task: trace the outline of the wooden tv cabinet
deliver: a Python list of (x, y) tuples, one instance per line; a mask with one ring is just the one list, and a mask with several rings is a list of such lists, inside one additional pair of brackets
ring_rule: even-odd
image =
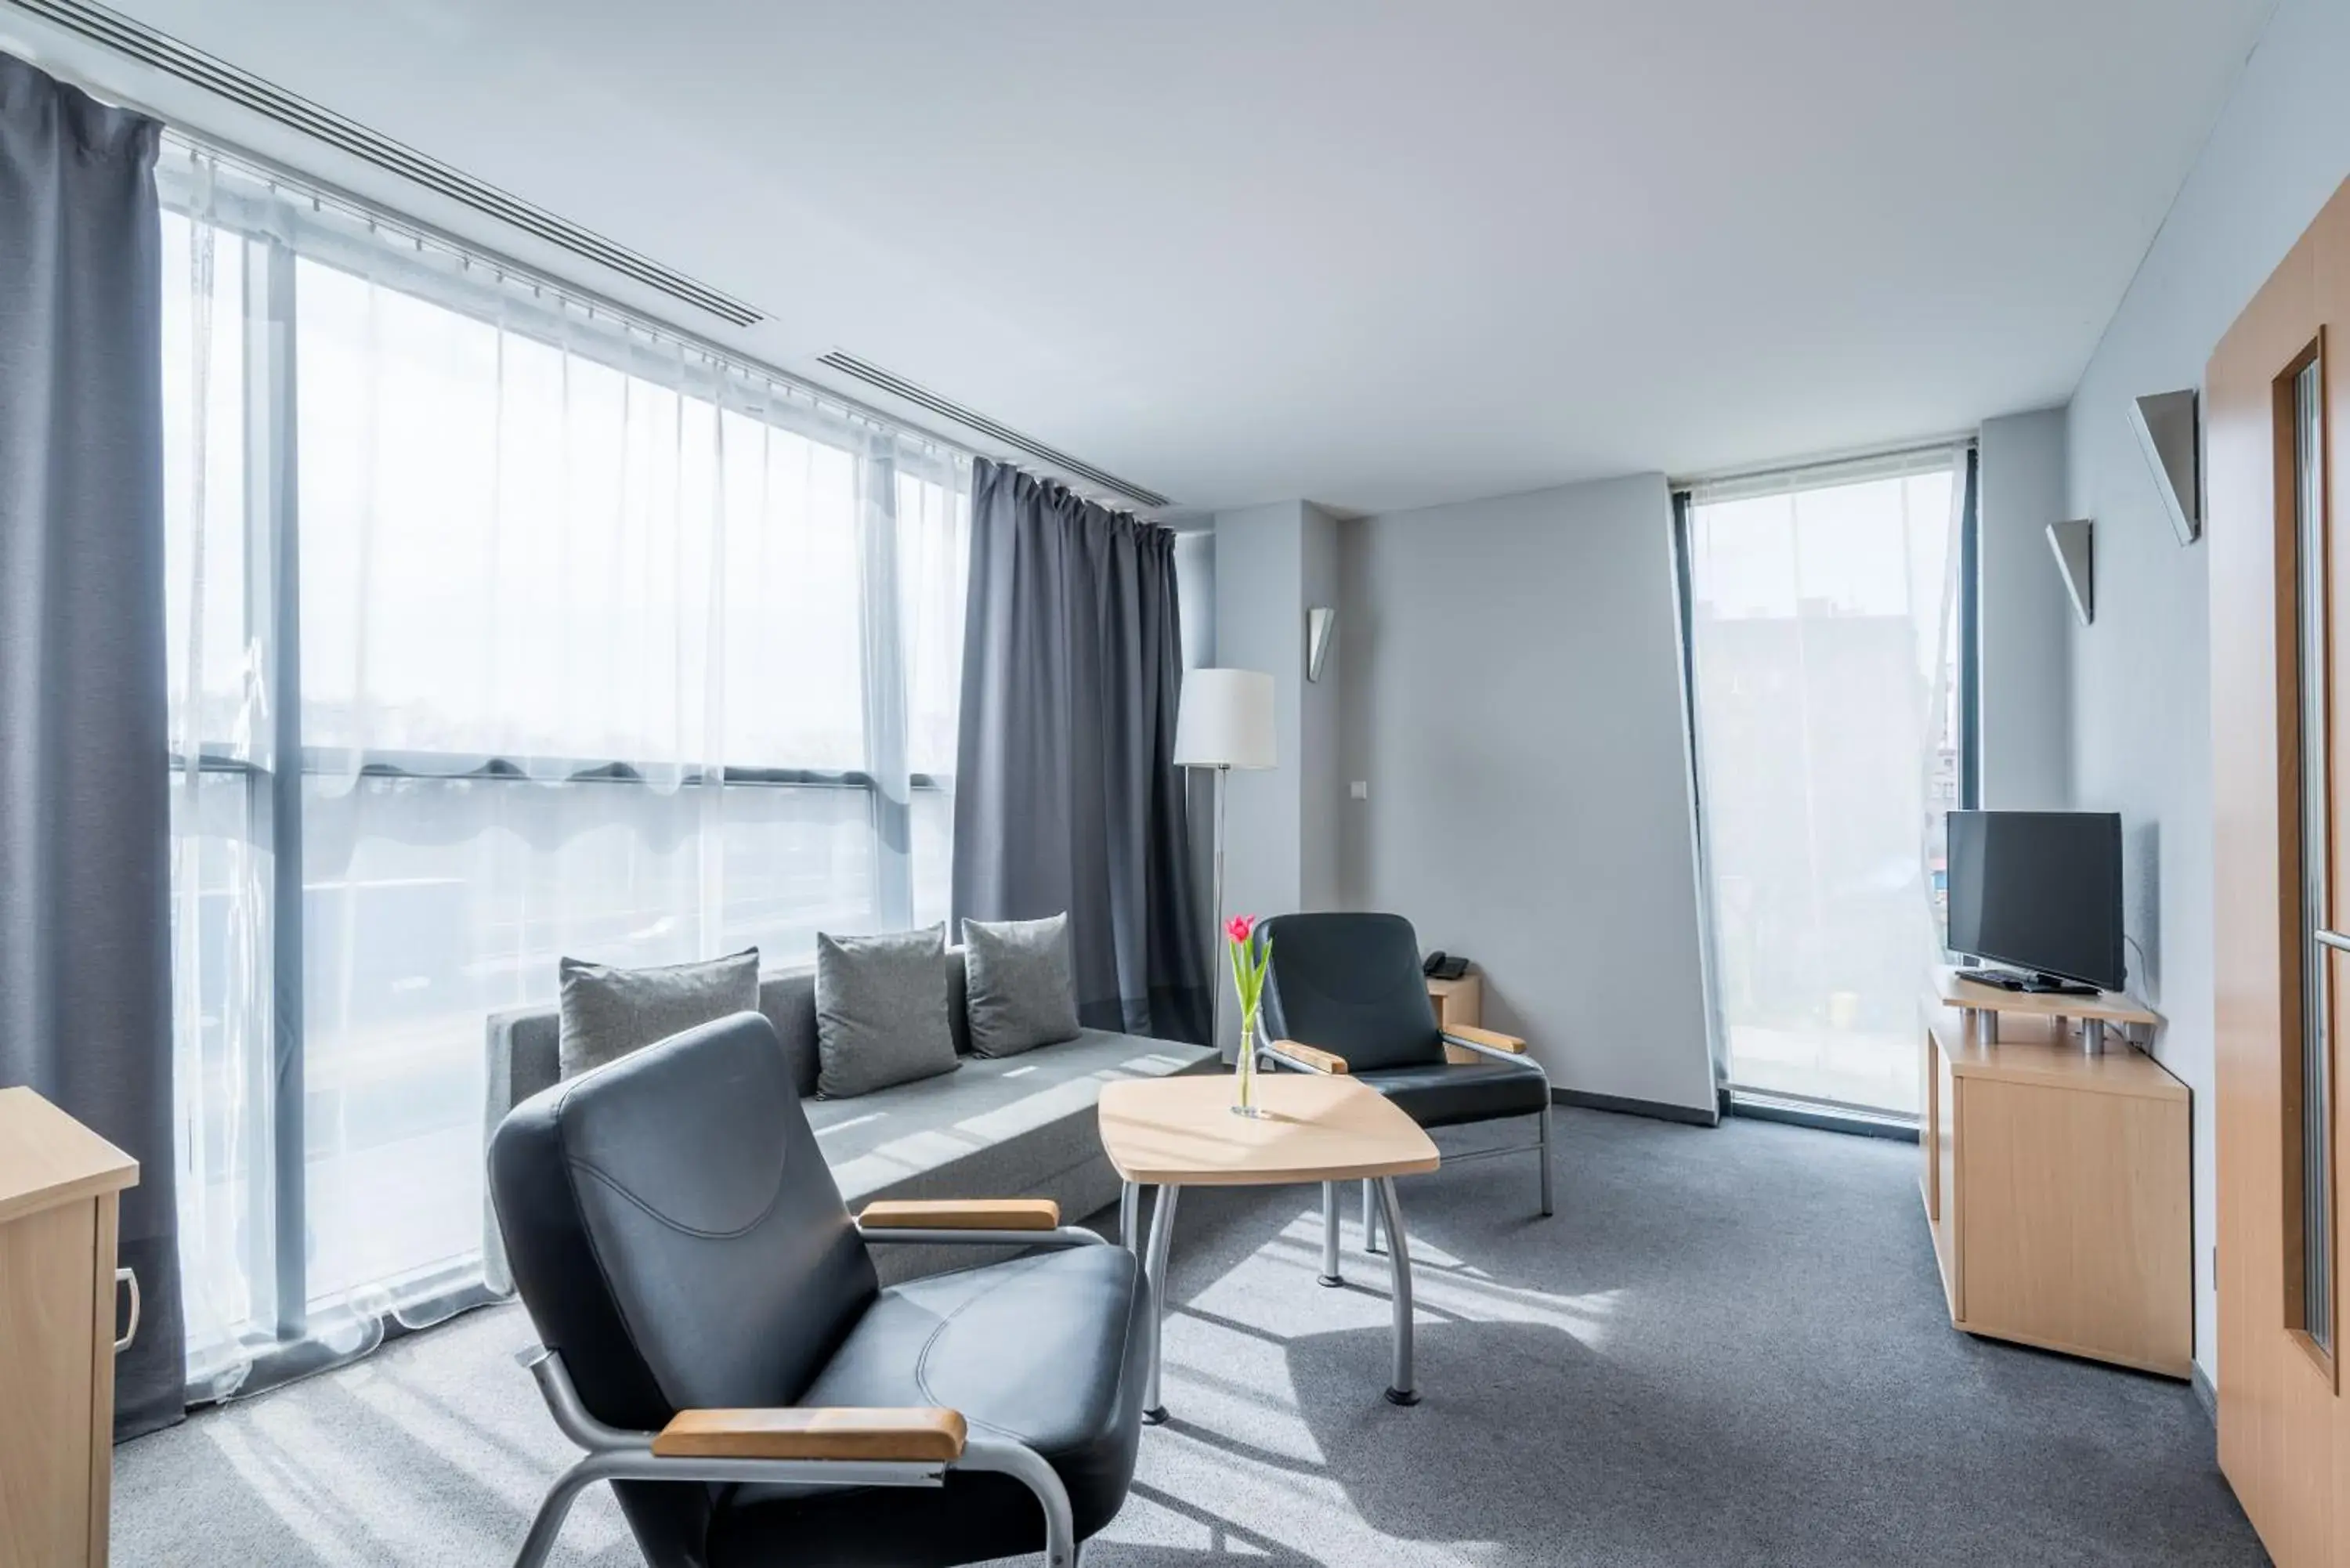
[[(2189, 1090), (2122, 1034), (2152, 1028), (2159, 1017), (2126, 996), (2062, 997), (2010, 992), (1968, 981), (1948, 968), (1938, 972), (1925, 1035), (1920, 1185), (1952, 1324), (1963, 1331), (2184, 1378), (2190, 1375), (2193, 1340)], [(2106, 1048), (2093, 1054), (2059, 1022), (2100, 1023)]]

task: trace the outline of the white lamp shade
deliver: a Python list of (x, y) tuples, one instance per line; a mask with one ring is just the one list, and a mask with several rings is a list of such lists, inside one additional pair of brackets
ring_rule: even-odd
[(1181, 690), (1173, 761), (1178, 766), (1268, 769), (1276, 765), (1274, 676), (1244, 670), (1203, 668), (1188, 671)]

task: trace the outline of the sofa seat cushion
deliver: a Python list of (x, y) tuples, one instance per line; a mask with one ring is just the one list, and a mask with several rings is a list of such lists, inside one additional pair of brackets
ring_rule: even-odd
[(1389, 1098), (1423, 1127), (1435, 1127), (1545, 1111), (1550, 1104), (1547, 1079), (1534, 1064), (1482, 1059), (1473, 1063), (1450, 1063), (1375, 1069), (1356, 1075), (1361, 1082)]
[(1100, 1154), (1097, 1106), (1101, 1084), (1129, 1078), (1163, 1076), (1214, 1061), (1208, 1048), (1087, 1029), (1076, 1039), (1005, 1058), (968, 1057), (955, 1075), (901, 1085), (848, 1100), (808, 1102), (804, 1107), (851, 1210), (875, 1198), (1014, 1196), (1032, 1190), (1041, 1180)]
[[(1039, 1253), (886, 1289), (837, 1350), (799, 1402), (809, 1407), (947, 1406), (964, 1414), (973, 1438), (1011, 1438), (1030, 1446), (1051, 1464), (1068, 1490), (1079, 1537), (1090, 1536), (1116, 1515), (1133, 1476), (1151, 1332), (1149, 1292), (1131, 1253), (1107, 1244)], [(908, 1489), (877, 1514), (868, 1494), (771, 1486), (739, 1487), (722, 1503), (712, 1522), (708, 1554), (712, 1568), (762, 1568), (767, 1564), (942, 1564), (1038, 1552), (1044, 1545), (1041, 1512), (1033, 1493), (1014, 1478), (959, 1471), (940, 1489)]]

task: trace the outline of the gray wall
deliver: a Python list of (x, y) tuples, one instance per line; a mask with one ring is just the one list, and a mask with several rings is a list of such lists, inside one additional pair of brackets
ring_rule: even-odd
[(1704, 1011), (1668, 489), (1652, 475), (1373, 517), (1340, 524), (1342, 652), (1332, 659), (1343, 711), (1344, 779), (1367, 782), (1367, 802), (1340, 801), (1343, 902), (1409, 915), (1425, 947), (1464, 952), (1484, 971), (1486, 1023), (1526, 1036), (1559, 1086), (1710, 1111), (1714, 1096)]
[(1988, 420), (1980, 431), (1978, 562), (1982, 805), (1995, 809), (2063, 809), (2070, 798), (2069, 600), (2045, 536), (2046, 525), (2066, 515), (2065, 410), (2054, 409)]
[(1225, 911), (1273, 914), (1299, 909), (1302, 833), (1299, 784), (1303, 746), (1303, 711), (1293, 650), (1304, 640), (1293, 628), (1304, 594), (1301, 573), (1305, 506), (1294, 501), (1218, 514), (1215, 532), (1215, 666), (1272, 672), (1276, 683), (1276, 769), (1231, 774), (1227, 802)]
[[(1335, 674), (1315, 684), (1306, 680), (1306, 608), (1336, 602), (1339, 524), (1330, 514), (1308, 503), (1289, 502), (1220, 514), (1214, 520), (1214, 665), (1270, 672), (1276, 683), (1277, 767), (1229, 775), (1225, 911), (1263, 915), (1339, 907), (1339, 846), (1336, 805), (1345, 791), (1339, 772), (1340, 720)], [(1225, 1045), (1236, 1042), (1237, 1022), (1225, 1007)]]
[(2215, 344), (2350, 169), (2350, 8), (2334, 0), (2283, 0), (2086, 370), (2067, 415), (2070, 512), (2095, 519), (2096, 624), (2071, 633), (2074, 804), (2123, 814), (2134, 979), (2167, 1021), (2155, 1053), (2194, 1090), (2198, 1362), (2216, 1375), (2216, 1323), (2209, 1253), (2214, 1236), (2212, 873), (2207, 551), (2178, 545), (2126, 421), (2127, 400), (2140, 393), (2198, 385)]

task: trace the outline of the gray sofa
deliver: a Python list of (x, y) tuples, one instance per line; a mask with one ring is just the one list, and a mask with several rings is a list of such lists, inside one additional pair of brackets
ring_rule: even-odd
[[(1092, 1030), (1071, 1041), (995, 1060), (970, 1054), (962, 950), (947, 953), (951, 1024), (962, 1064), (956, 1071), (849, 1099), (817, 1100), (817, 1044), (812, 967), (778, 971), (761, 977), (760, 1010), (775, 1026), (817, 1139), (851, 1210), (883, 1198), (1041, 1197), (1055, 1199), (1071, 1220), (1092, 1213), (1118, 1199), (1119, 1180), (1103, 1153), (1095, 1109), (1104, 1082), (1216, 1070), (1219, 1057), (1210, 1047)], [(484, 1142), (513, 1106), (558, 1081), (558, 1018), (553, 1007), (494, 1013), (486, 1022), (487, 1088)], [(888, 1282), (969, 1264), (968, 1250), (906, 1245), (877, 1251)], [(512, 1282), (495, 1217), (485, 1193), (483, 1237), (485, 1281), (499, 1293), (511, 1293)], [(690, 1149), (693, 1129), (681, 1128), (681, 1147)]]

